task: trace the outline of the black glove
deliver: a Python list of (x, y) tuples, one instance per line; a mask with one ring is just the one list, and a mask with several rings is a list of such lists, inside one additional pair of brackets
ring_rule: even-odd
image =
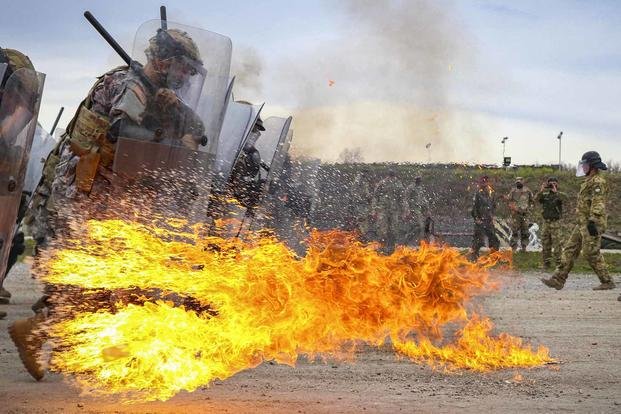
[(590, 236), (598, 236), (599, 234), (597, 227), (594, 221), (590, 220), (589, 220), (587, 225), (587, 229), (589, 233)]

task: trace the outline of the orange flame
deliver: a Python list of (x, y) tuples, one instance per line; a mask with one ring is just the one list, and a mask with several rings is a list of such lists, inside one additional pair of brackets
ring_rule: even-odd
[[(537, 366), (552, 360), (543, 346), (536, 351), (510, 335), (491, 336), (491, 321), (467, 314), (467, 303), (475, 295), (493, 288), (487, 269), (503, 258), (498, 252), (473, 264), (455, 249), (423, 243), (417, 250), (400, 246), (390, 257), (377, 252), (377, 246), (360, 244), (353, 235), (339, 231), (311, 232), (306, 257), (300, 258), (274, 237), (254, 236), (247, 240), (200, 237), (201, 229), (177, 220), (160, 227), (119, 220), (90, 220), (81, 235), (46, 253), (35, 270), (44, 281), (59, 286), (52, 300), (57, 303), (47, 328), (53, 347), (50, 369), (71, 374), (84, 389), (103, 394), (122, 394), (125, 401), (168, 399), (181, 390), (192, 391), (217, 379), (224, 379), (269, 359), (294, 366), (298, 357), (352, 359), (358, 343), (380, 346), (390, 338), (396, 351), (413, 360), (452, 369), (467, 368), (483, 371), (496, 368)], [(443, 327), (454, 322), (465, 324), (455, 343), (439, 347), (433, 344), (442, 340)], [(67, 295), (76, 295), (77, 286), (79, 301)]]

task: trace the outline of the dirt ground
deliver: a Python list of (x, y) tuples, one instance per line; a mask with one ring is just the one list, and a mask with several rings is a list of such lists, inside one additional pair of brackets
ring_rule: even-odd
[[(577, 412), (621, 412), (621, 302), (616, 301), (619, 291), (592, 292), (590, 288), (598, 280), (592, 275), (573, 276), (561, 292), (545, 289), (538, 280), (542, 273), (503, 274), (504, 287), (501, 291), (484, 299), (481, 304), (500, 330), (549, 347), (552, 355), (560, 360), (561, 364), (526, 370), (506, 370), (483, 374), (468, 372), (447, 374), (397, 358), (388, 350), (367, 349), (358, 353), (356, 363), (311, 363), (301, 360), (296, 368), (266, 363), (257, 368), (243, 372), (230, 379), (192, 393), (183, 393), (166, 402), (124, 405), (108, 400), (83, 396), (59, 375), (50, 375), (39, 383), (35, 382), (22, 367), (6, 329), (11, 321), (31, 314), (30, 305), (37, 296), (37, 285), (28, 275), (28, 266), (20, 264), (4, 284), (13, 293), (12, 304), (1, 308), (9, 313), (9, 318), (0, 322), (0, 413), (209, 413), (213, 412), (252, 413), (438, 412), (547, 412), (554, 411)], [(521, 381), (514, 379), (518, 371), (522, 376)]]

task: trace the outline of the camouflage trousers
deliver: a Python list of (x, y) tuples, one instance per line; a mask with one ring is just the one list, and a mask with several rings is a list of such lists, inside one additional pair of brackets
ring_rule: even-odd
[(541, 236), (542, 250), (542, 255), (543, 263), (546, 268), (551, 267), (555, 268), (557, 266), (561, 264), (562, 245), (561, 240), (562, 232), (561, 225), (559, 220), (544, 220), (542, 224)]
[(485, 245), (485, 239), (487, 236), (489, 248), (495, 250), (499, 250), (500, 246), (500, 242), (498, 238), (493, 224), (484, 222), (480, 224), (475, 223), (474, 228), (472, 250), (472, 255), (474, 259), (478, 259), (480, 249)]
[(603, 257), (600, 251), (601, 241), (601, 235), (597, 236), (591, 236), (588, 232), (586, 225), (576, 224), (573, 229), (563, 248), (561, 263), (555, 270), (554, 278), (564, 283), (573, 267), (575, 261), (582, 251), (583, 255), (598, 277), (601, 283), (606, 283), (611, 281), (607, 266)]
[(400, 233), (400, 219), (396, 215), (390, 214), (379, 214), (376, 223), (376, 232), (380, 242), (384, 244), (383, 252), (392, 253), (398, 241)]
[(525, 249), (528, 244), (529, 240), (528, 223), (528, 213), (515, 212), (512, 214), (511, 227), (512, 233), (510, 245), (515, 250), (518, 246), (518, 237), (520, 241), (520, 248)]

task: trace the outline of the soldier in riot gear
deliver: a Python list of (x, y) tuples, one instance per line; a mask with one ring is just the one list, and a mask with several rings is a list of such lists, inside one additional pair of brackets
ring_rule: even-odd
[[(0, 103), (2, 102), (4, 89), (12, 75), (19, 77), (20, 83), (19, 88), (26, 92), (17, 94), (13, 93), (7, 94), (3, 107), (12, 107), (11, 113), (3, 112), (0, 121), (0, 164), (9, 166), (12, 162), (10, 158), (22, 156), (21, 150), (11, 147), (11, 141), (18, 131), (24, 127), (24, 120), (29, 118), (28, 113), (32, 112), (32, 107), (36, 99), (35, 92), (38, 88), (36, 83), (37, 79), (33, 77), (34, 71), (34, 66), (28, 57), (17, 50), (0, 48), (0, 64), (4, 68), (0, 76)], [(25, 249), (23, 232), (17, 231), (13, 237), (5, 268), (0, 264), (3, 274), (0, 274), (0, 303), (5, 304), (9, 303), (11, 295), (3, 286), (3, 282), (12, 267), (16, 262), (19, 255), (23, 253)], [(23, 218), (26, 205), (26, 198), (22, 193), (15, 223), (17, 227)], [(0, 310), (0, 319), (6, 317), (6, 313)], [(20, 100), (12, 103), (5, 101), (9, 99), (16, 100)], [(0, 250), (5, 241), (0, 239)], [(27, 71), (19, 71), (24, 68)], [(1, 254), (0, 260), (3, 260)]]
[[(142, 70), (125, 66), (116, 68), (99, 77), (69, 124), (58, 145), (46, 160), (42, 181), (36, 190), (27, 217), (38, 246), (44, 245), (60, 228), (59, 208), (73, 206), (80, 202), (93, 205), (93, 200), (106, 194), (113, 188), (113, 165), (117, 143), (120, 137), (128, 136), (136, 139), (160, 143), (170, 141), (170, 146), (182, 146), (194, 150), (203, 139), (203, 127), (199, 118), (186, 106), (181, 98), (187, 94), (185, 88), (194, 77), (203, 75), (202, 63), (198, 47), (188, 33), (174, 29), (161, 29), (151, 38), (145, 53), (148, 61)], [(45, 372), (37, 360), (37, 355), (46, 338), (39, 334), (33, 334), (44, 318), (44, 309), (38, 307), (35, 317), (17, 321), (9, 328), (11, 336), (29, 373), (39, 381)], [(44, 297), (39, 303), (47, 303)]]
[(257, 141), (261, 137), (261, 132), (265, 130), (262, 119), (258, 117), (243, 147), (238, 159), (233, 168), (229, 182), (230, 191), (234, 198), (252, 214), (253, 209), (258, 205), (262, 187), (264, 183), (260, 173), (261, 169), (263, 165), (261, 155), (255, 146)]
[(579, 190), (576, 212), (578, 220), (564, 246), (560, 265), (556, 269), (552, 277), (548, 279), (541, 279), (546, 286), (559, 290), (563, 288), (576, 259), (581, 251), (601, 282), (601, 283), (592, 290), (608, 290), (616, 287), (610, 275), (604, 259), (600, 251), (601, 241), (601, 235), (605, 232), (607, 225), (607, 217), (606, 206), (609, 190), (609, 186), (602, 172), (608, 168), (602, 161), (600, 155), (595, 151), (587, 151), (582, 157), (577, 167), (576, 177), (586, 177)]

